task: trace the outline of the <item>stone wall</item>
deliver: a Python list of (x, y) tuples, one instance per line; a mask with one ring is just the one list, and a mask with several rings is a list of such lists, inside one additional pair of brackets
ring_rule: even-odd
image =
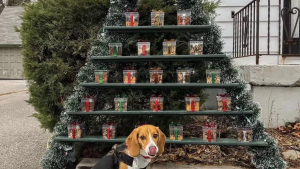
[(287, 122), (294, 122), (296, 118), (300, 118), (300, 65), (270, 65), (268, 66), (241, 66), (241, 76), (245, 81), (249, 82), (252, 87), (253, 98), (255, 102), (259, 102), (262, 108), (262, 113), (260, 118), (264, 123), (266, 127), (273, 128), (283, 125)]

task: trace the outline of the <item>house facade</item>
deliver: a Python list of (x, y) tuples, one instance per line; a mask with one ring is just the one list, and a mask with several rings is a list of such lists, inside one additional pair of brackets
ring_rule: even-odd
[(21, 23), (21, 19), (19, 17), (22, 12), (23, 12), (23, 8), (18, 6), (6, 6), (0, 15), (0, 79), (22, 79), (22, 72), (23, 68), (22, 64), (21, 45), (21, 41), (19, 33), (15, 32), (15, 26), (20, 27)]
[(299, 36), (300, 32), (299, 28), (300, 22), (300, 0), (222, 0), (220, 5), (217, 9), (218, 15), (216, 19), (217, 23), (223, 28), (223, 39), (225, 43), (223, 52), (230, 53), (236, 66), (240, 68), (241, 76), (244, 80), (250, 84), (249, 89), (253, 94), (253, 99), (261, 104), (262, 110), (261, 119), (267, 127), (277, 127), (282, 125), (286, 122), (293, 122), (300, 117), (300, 49)]

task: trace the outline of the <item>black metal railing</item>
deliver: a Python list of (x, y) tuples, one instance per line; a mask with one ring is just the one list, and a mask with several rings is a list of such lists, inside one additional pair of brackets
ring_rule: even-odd
[[(288, 57), (293, 57), (300, 56), (300, 28), (296, 29), (300, 24), (300, 8), (292, 6), (291, 0), (284, 0), (282, 5), (282, 1), (278, 0), (278, 9), (275, 10), (280, 12), (274, 16), (274, 10), (271, 17), (271, 0), (252, 0), (250, 3), (237, 12), (232, 11), (233, 25), (233, 57), (236, 58), (251, 56), (256, 56), (256, 64), (259, 64), (259, 57), (262, 55), (282, 55), (283, 58)], [(274, 34), (274, 29), (278, 29), (278, 35), (274, 35), (278, 38), (278, 50), (274, 50), (271, 45), (272, 45), (271, 39)], [(262, 1), (265, 1), (267, 5), (267, 16), (260, 16), (261, 9), (260, 5)], [(260, 27), (260, 18), (267, 17), (267, 27)], [(267, 36), (267, 41), (261, 41), (260, 33), (263, 29), (263, 32), (267, 31), (266, 38)], [(275, 22), (274, 21), (278, 22), (278, 28), (271, 26), (271, 22)], [(299, 37), (295, 37), (297, 31), (299, 31), (298, 34)], [(292, 26), (292, 19), (296, 20)], [(276, 0), (272, 0), (273, 4)], [(261, 51), (263, 47), (265, 51)], [(271, 31), (273, 35), (271, 37)], [(273, 37), (272, 41), (275, 39)]]
[(233, 25), (233, 57), (237, 58), (239, 57), (243, 57), (256, 55), (256, 57), (259, 57), (259, 41), (260, 40), (255, 37), (259, 37), (259, 4), (259, 0), (254, 0), (251, 2), (239, 11), (235, 13), (236, 12), (232, 11)]
[(235, 13), (236, 12), (232, 11), (233, 25), (233, 57), (237, 58), (240, 57), (252, 56), (258, 54), (257, 48), (258, 50), (259, 48), (259, 40), (255, 38), (260, 35), (259, 34), (258, 28), (259, 24), (259, 1), (254, 0), (251, 2), (239, 11)]

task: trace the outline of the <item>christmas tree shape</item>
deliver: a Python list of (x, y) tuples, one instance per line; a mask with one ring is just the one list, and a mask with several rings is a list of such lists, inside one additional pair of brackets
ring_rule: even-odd
[[(207, 115), (212, 116), (221, 115), (236, 126), (250, 126), (253, 132), (250, 136), (251, 142), (240, 142), (250, 138), (244, 130), (240, 133), (241, 140), (224, 138), (219, 138), (215, 141), (211, 141), (213, 135), (209, 132), (208, 141), (201, 138), (186, 138), (178, 137), (180, 131), (175, 130), (175, 138), (182, 141), (173, 141), (168, 138), (166, 143), (177, 144), (194, 144), (248, 146), (250, 151), (253, 155), (253, 163), (257, 168), (266, 169), (282, 169), (286, 167), (286, 163), (281, 159), (276, 141), (265, 132), (263, 124), (258, 119), (261, 110), (258, 104), (251, 101), (251, 95), (245, 89), (245, 83), (238, 76), (238, 72), (233, 66), (230, 57), (222, 53), (221, 29), (203, 12), (203, 5), (201, 0), (156, 1), (152, 6), (144, 6), (147, 0), (111, 0), (109, 13), (105, 19), (105, 23), (89, 54), (88, 61), (78, 74), (78, 84), (73, 95), (71, 95), (65, 104), (65, 111), (61, 117), (61, 121), (55, 128), (55, 136), (41, 162), (44, 169), (56, 169), (65, 168), (74, 162), (76, 154), (80, 151), (76, 142), (122, 143), (133, 129), (137, 121), (146, 122), (160, 127), (167, 136), (170, 122), (184, 122), (189, 121), (191, 117), (182, 115)], [(231, 111), (215, 111), (199, 110), (195, 107), (197, 100), (193, 100), (188, 109), (184, 99), (187, 94), (200, 96), (201, 105), (205, 99), (203, 88), (225, 88), (231, 100)], [(179, 18), (180, 24), (187, 24), (183, 26), (177, 26), (177, 15), (169, 11), (170, 6), (164, 6), (165, 15), (172, 17), (164, 21), (164, 26), (150, 26), (154, 21), (150, 17), (150, 10), (154, 9), (161, 4), (167, 4), (178, 10), (191, 10), (190, 25), (186, 19)], [(175, 55), (165, 56), (163, 50), (163, 39), (177, 39)], [(203, 39), (203, 54), (191, 55), (188, 45), (188, 41)], [(191, 83), (179, 83), (176, 71), (179, 67), (191, 69), (190, 78)], [(124, 15), (125, 11), (134, 9), (139, 10), (140, 26), (136, 26), (135, 21), (131, 15), (127, 28)], [(216, 79), (216, 74), (212, 73), (211, 79), (213, 84), (206, 83), (205, 70), (209, 67), (220, 68), (220, 79)], [(114, 121), (118, 124), (117, 129), (113, 128), (106, 129), (101, 131), (101, 126), (108, 120)], [(139, 40), (142, 44), (145, 40), (150, 42), (150, 51), (145, 52), (149, 46), (144, 45), (138, 52), (136, 44)], [(163, 106), (159, 104), (161, 100), (154, 100), (152, 106), (149, 99), (152, 95), (164, 97)], [(84, 127), (78, 123), (84, 123), (85, 135), (77, 136), (77, 130)], [(162, 75), (151, 77), (149, 70), (161, 72), (163, 70)], [(220, 102), (221, 109), (226, 107), (227, 101)], [(151, 56), (136, 56), (139, 52), (144, 55), (149, 52)], [(155, 82), (159, 81), (164, 83), (150, 83), (152, 78)], [(117, 44), (122, 43), (122, 50)], [(171, 46), (167, 52), (172, 53)], [(220, 84), (216, 84), (218, 80), (222, 80)], [(110, 47), (108, 43), (115, 43)], [(74, 123), (72, 128), (69, 123)], [(137, 70), (133, 74), (132, 69)], [(123, 74), (124, 69), (128, 70)], [(154, 110), (150, 110), (151, 105)], [(162, 114), (166, 116), (157, 116)]]

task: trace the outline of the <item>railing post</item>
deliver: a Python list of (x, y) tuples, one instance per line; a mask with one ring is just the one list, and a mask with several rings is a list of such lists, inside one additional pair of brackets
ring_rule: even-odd
[(260, 18), (259, 20), (260, 14), (260, 0), (256, 0), (257, 4), (256, 5), (257, 9), (256, 24), (256, 65), (259, 65), (259, 39), (260, 33), (259, 35), (259, 30)]
[(233, 58), (237, 56), (234, 55), (236, 54), (235, 49), (235, 39), (236, 41), (235, 37), (236, 39), (235, 34), (235, 27), (236, 25), (235, 20), (235, 16), (234, 18), (235, 12), (233, 11), (231, 11), (231, 17), (233, 20), (233, 45), (232, 56)]

